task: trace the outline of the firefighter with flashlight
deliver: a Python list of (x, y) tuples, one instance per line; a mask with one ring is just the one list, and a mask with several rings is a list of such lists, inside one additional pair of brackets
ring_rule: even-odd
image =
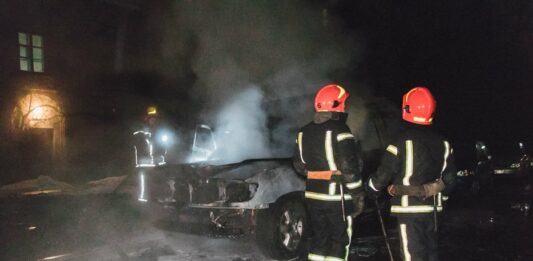
[(164, 200), (174, 200), (175, 186), (174, 180), (170, 179), (158, 186), (148, 186), (150, 183), (150, 174), (151, 169), (167, 164), (166, 159), (167, 151), (173, 144), (173, 136), (168, 125), (163, 122), (157, 109), (157, 106), (147, 106), (146, 113), (143, 118), (143, 124), (141, 128), (133, 133), (133, 146), (135, 154), (135, 165), (137, 173), (139, 177), (138, 188), (138, 200), (142, 202), (148, 201), (152, 198), (162, 199), (164, 194)]
[(149, 106), (146, 111), (143, 121), (143, 126), (141, 130), (138, 130), (133, 133), (134, 139), (134, 145), (136, 161), (136, 167), (153, 167), (166, 164), (165, 158), (172, 136), (170, 132), (165, 128), (164, 128), (157, 110), (156, 106)]
[(308, 260), (347, 260), (351, 239), (353, 218), (360, 214), (364, 205), (364, 192), (361, 179), (362, 162), (360, 156), (358, 142), (346, 124), (345, 102), (349, 95), (343, 87), (333, 84), (322, 87), (315, 96), (315, 113), (313, 121), (302, 128), (298, 133), (293, 161), (296, 172), (306, 176), (305, 200), (310, 216), (310, 222), (313, 234), (310, 251), (307, 256)]
[(400, 236), (401, 250), (404, 260), (408, 261), (413, 260), (438, 260), (437, 225), (437, 213), (442, 211), (443, 194), (447, 195), (455, 183), (456, 173), (453, 158), (453, 151), (449, 142), (432, 130), (431, 126), (436, 106), (435, 98), (426, 87), (415, 87), (403, 96), (402, 111), (403, 120), (407, 122), (406, 128), (398, 137), (396, 141), (387, 147), (377, 171), (371, 175), (366, 186), (367, 196), (376, 198), (385, 186), (391, 197), (391, 214), (397, 217)]

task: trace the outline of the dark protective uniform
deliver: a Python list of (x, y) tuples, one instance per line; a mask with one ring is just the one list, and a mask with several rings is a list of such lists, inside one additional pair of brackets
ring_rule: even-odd
[(475, 178), (479, 184), (479, 188), (481, 193), (488, 192), (492, 189), (493, 185), (493, 176), (492, 157), (487, 146), (481, 141), (476, 141), (476, 155)]
[(522, 142), (519, 144), (522, 155), (519, 162), (519, 174), (523, 175), (524, 176), (529, 176), (531, 172), (532, 167), (531, 163), (532, 161), (529, 151), (528, 147), (524, 146)]
[(430, 126), (423, 126), (411, 125), (406, 131), (399, 135), (398, 140), (388, 146), (376, 173), (370, 176), (368, 187), (375, 191), (379, 191), (391, 183), (395, 185), (413, 187), (431, 183), (440, 178), (444, 182), (445, 190), (428, 198), (404, 195), (393, 196), (391, 200), (391, 214), (398, 218), (398, 229), (400, 234), (401, 248), (404, 260), (438, 260), (437, 230), (435, 230), (434, 213), (442, 211), (442, 194), (447, 195), (455, 183), (456, 172), (453, 159), (453, 151), (449, 142), (431, 130)]
[[(303, 127), (298, 134), (296, 151), (294, 155), (294, 166), (299, 173), (307, 176), (305, 198), (310, 216), (311, 225), (313, 234), (310, 253), (308, 255), (308, 260), (347, 260), (352, 231), (352, 218), (354, 211), (362, 211), (363, 191), (362, 187), (361, 174), (362, 163), (357, 142), (346, 123), (347, 114), (338, 112), (316, 112), (314, 121)], [(358, 206), (352, 205), (353, 200)]]
[(134, 132), (132, 141), (133, 145), (134, 153), (135, 167), (139, 178), (138, 187), (138, 200), (144, 202), (148, 201), (151, 198), (155, 198), (154, 193), (156, 191), (160, 192), (165, 191), (166, 194), (173, 194), (175, 190), (173, 183), (164, 183), (169, 185), (165, 187), (148, 191), (149, 177), (146, 173), (149, 169), (167, 164), (166, 159), (167, 150), (156, 140), (159, 133), (163, 128), (160, 119), (152, 115), (150, 115), (144, 118), (144, 123), (141, 129)]

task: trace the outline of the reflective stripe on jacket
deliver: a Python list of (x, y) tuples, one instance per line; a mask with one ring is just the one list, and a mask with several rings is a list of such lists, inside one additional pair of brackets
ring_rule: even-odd
[(356, 139), (348, 127), (345, 123), (346, 117), (344, 113), (334, 113), (332, 118), (323, 122), (312, 122), (303, 127), (298, 133), (296, 143), (296, 147), (293, 159), (296, 170), (301, 174), (307, 176), (306, 189), (306, 199), (329, 202), (341, 200), (341, 195), (340, 184), (332, 180), (331, 177), (335, 173), (339, 173), (345, 186), (344, 193), (346, 193), (345, 200), (352, 198), (349, 194), (359, 193), (362, 189), (361, 172), (360, 174), (361, 164), (359, 148)]
[[(415, 185), (418, 186), (437, 180), (441, 177), (445, 185), (445, 194), (451, 190), (455, 183), (455, 177), (456, 173), (453, 158), (453, 151), (449, 142), (433, 132), (426, 126), (415, 126), (408, 129), (406, 132), (399, 136), (398, 140), (387, 147), (377, 172), (372, 175), (369, 180), (369, 187), (377, 191), (383, 189), (392, 181), (393, 184), (407, 186)], [(442, 211), (442, 195), (440, 192), (437, 196), (425, 198), (405, 195), (396, 196), (391, 199), (391, 214), (398, 216), (424, 214), (431, 213), (435, 210)]]

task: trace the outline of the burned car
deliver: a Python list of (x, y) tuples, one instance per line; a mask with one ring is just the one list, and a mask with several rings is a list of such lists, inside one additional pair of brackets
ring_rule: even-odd
[[(256, 234), (259, 245), (268, 256), (281, 259), (293, 257), (304, 250), (303, 241), (306, 237), (307, 216), (303, 201), (303, 192), (305, 188), (305, 181), (293, 171), (291, 159), (251, 159), (237, 163), (219, 164), (215, 161), (201, 162), (186, 164), (169, 164), (150, 167), (145, 165), (137, 169), (139, 182), (138, 201), (148, 203), (155, 202), (175, 212), (181, 223), (189, 222), (202, 223), (211, 227), (212, 232), (221, 235), (231, 235)], [(194, 150), (200, 153), (195, 158), (208, 154), (209, 147), (200, 148), (198, 142), (193, 142), (196, 146)], [(198, 132), (195, 138), (200, 138)]]
[[(170, 210), (178, 219), (178, 224), (195, 223), (206, 225), (214, 236), (227, 236), (254, 235), (258, 245), (265, 255), (277, 259), (286, 259), (298, 256), (306, 251), (308, 232), (308, 217), (304, 203), (305, 180), (296, 174), (292, 166), (292, 159), (253, 159), (231, 164), (217, 165), (194, 164), (172, 167), (182, 169), (178, 175), (167, 167), (160, 167), (149, 170), (145, 169), (141, 175), (141, 186), (139, 200), (158, 203)], [(381, 235), (374, 211), (374, 203), (367, 202), (367, 207), (362, 215), (357, 218), (356, 223), (357, 230), (354, 235), (354, 242), (363, 241), (368, 238), (381, 240)], [(383, 212), (388, 212), (387, 203), (382, 201)]]
[[(171, 210), (180, 223), (194, 222), (208, 225), (214, 233), (221, 235), (231, 235), (250, 234), (255, 235), (258, 245), (265, 255), (277, 259), (295, 258), (306, 251), (308, 234), (308, 217), (304, 203), (305, 179), (298, 175), (293, 168), (291, 157), (271, 158), (251, 158), (235, 162), (224, 160), (224, 156), (228, 153), (224, 144), (230, 137), (231, 132), (227, 130), (216, 133), (207, 123), (196, 126), (189, 148), (190, 155), (186, 163), (172, 163), (138, 168), (139, 184), (138, 200), (143, 203), (156, 202)], [(370, 143), (362, 144), (367, 167), (364, 173), (370, 173), (372, 166), (376, 166), (382, 150), (386, 143), (393, 125), (383, 116), (376, 117), (368, 113), (364, 124), (356, 126), (360, 136), (373, 135), (364, 139)], [(368, 202), (366, 211), (356, 219), (356, 227), (361, 227), (354, 234), (355, 241), (366, 236), (380, 239), (380, 228), (373, 210), (373, 202)], [(289, 135), (285, 144), (293, 145), (293, 137)], [(385, 203), (379, 207), (388, 212)]]

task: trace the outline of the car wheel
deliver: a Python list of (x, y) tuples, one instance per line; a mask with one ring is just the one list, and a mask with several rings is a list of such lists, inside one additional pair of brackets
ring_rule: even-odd
[(258, 245), (265, 255), (277, 259), (287, 259), (297, 257), (306, 252), (306, 249), (308, 216), (302, 200), (296, 197), (289, 197), (274, 204), (268, 209), (258, 215), (257, 223), (256, 236)]

